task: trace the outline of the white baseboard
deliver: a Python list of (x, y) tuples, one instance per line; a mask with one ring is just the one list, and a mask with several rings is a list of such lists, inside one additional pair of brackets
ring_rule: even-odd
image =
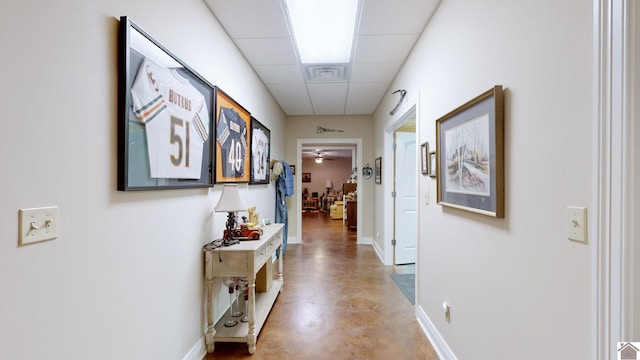
[(301, 240), (296, 237), (292, 236), (288, 236), (287, 240), (287, 244), (301, 244)]
[(206, 355), (206, 347), (204, 337), (202, 337), (191, 349), (188, 353), (183, 359), (184, 360), (203, 360)]
[(386, 264), (384, 260), (383, 252), (378, 243), (376, 242), (372, 242), (372, 245), (376, 254), (384, 265), (388, 265), (390, 264)]
[(441, 360), (457, 360), (457, 358), (444, 339), (421, 307), (417, 305), (416, 309), (416, 313), (418, 322), (425, 334), (429, 340), (432, 346)]
[(373, 243), (373, 239), (369, 237), (362, 237), (361, 242), (356, 243), (359, 245), (371, 245)]

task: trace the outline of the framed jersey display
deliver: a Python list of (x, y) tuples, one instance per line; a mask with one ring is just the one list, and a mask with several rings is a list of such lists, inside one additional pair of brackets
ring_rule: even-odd
[(168, 189), (202, 187), (213, 186), (213, 111), (215, 107), (215, 87), (161, 45), (124, 15), (120, 20), (119, 89), (118, 166), (118, 190), (126, 191), (133, 190)]
[(251, 131), (252, 135), (251, 140), (251, 171), (250, 184), (268, 184), (270, 180), (270, 130), (255, 118), (251, 115)]
[(215, 169), (215, 183), (237, 183), (250, 181), (250, 159), (251, 123), (249, 111), (240, 105), (222, 90), (216, 87), (216, 113)]

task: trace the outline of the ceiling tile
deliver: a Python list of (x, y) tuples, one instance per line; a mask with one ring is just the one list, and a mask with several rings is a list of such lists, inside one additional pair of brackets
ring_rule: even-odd
[(294, 115), (314, 115), (313, 109), (309, 100), (307, 96), (303, 97), (288, 97), (276, 98), (276, 100), (280, 105), (285, 113), (291, 116)]
[(427, 22), (439, 4), (441, 0), (395, 0), (391, 2), (387, 0), (364, 0), (358, 35), (404, 34), (421, 34)]
[(383, 82), (375, 82), (371, 83), (365, 82), (367, 83), (352, 83), (349, 88), (348, 95), (349, 98), (354, 97), (370, 97), (379, 98), (383, 96), (388, 87), (389, 83)]
[(411, 50), (417, 38), (417, 35), (386, 35), (384, 36), (358, 36), (354, 56), (354, 63), (402, 62), (404, 61)]
[(369, 114), (373, 113), (388, 87), (389, 83), (385, 82), (379, 82), (375, 83), (352, 83), (349, 88), (348, 97), (347, 95), (346, 112), (348, 114)]
[(282, 97), (293, 97), (300, 96), (300, 94), (307, 94), (307, 89), (305, 83), (299, 82), (300, 83), (282, 84), (267, 84), (267, 87), (270, 91), (273, 96), (277, 98)]
[(250, 38), (289, 37), (290, 35), (285, 18), (285, 13), (280, 0), (262, 0), (258, 1), (252, 0), (206, 0), (204, 1), (232, 39), (245, 38)]
[(265, 84), (276, 83), (296, 83), (305, 82), (299, 65), (295, 65), (264, 65), (254, 66), (254, 68)]
[(344, 96), (313, 96), (312, 94), (311, 99), (314, 111), (316, 115), (320, 114), (335, 115), (344, 114), (346, 100)]
[(350, 82), (391, 82), (402, 64), (403, 63), (376, 63), (358, 64), (354, 64), (351, 69), (351, 73)]
[(293, 42), (291, 38), (271, 38), (269, 39), (240, 39), (234, 40), (239, 49), (246, 57), (250, 64), (255, 65), (290, 65), (298, 63), (296, 52), (295, 53)]
[(317, 97), (342, 97), (346, 96), (348, 87), (348, 83), (308, 83), (307, 86), (310, 94), (312, 98)]

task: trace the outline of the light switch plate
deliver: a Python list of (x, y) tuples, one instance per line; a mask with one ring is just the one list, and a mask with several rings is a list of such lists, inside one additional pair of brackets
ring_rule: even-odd
[(43, 241), (56, 239), (58, 235), (58, 206), (53, 207), (33, 208), (19, 210), (19, 246), (22, 246)]
[(587, 244), (587, 209), (583, 207), (571, 207), (571, 206), (567, 208), (567, 223), (568, 239)]

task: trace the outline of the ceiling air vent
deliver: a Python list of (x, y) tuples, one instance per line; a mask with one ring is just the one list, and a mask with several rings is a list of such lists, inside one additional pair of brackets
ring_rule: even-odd
[(308, 65), (306, 69), (307, 81), (323, 82), (342, 82), (347, 81), (346, 72), (347, 74), (347, 65), (340, 64), (338, 65)]

